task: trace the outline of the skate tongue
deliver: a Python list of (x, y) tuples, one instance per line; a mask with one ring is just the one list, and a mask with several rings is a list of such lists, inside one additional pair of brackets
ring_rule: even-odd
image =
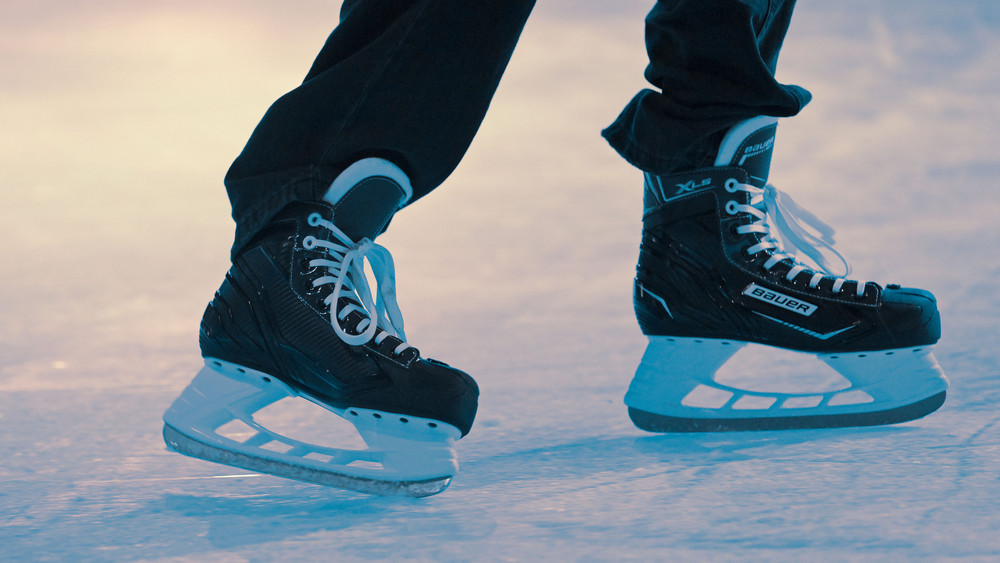
[(412, 190), (409, 180), (403, 171), (391, 162), (377, 158), (367, 158), (354, 163), (346, 169), (334, 180), (323, 199), (334, 206), (334, 222), (341, 231), (356, 242), (364, 238), (373, 239), (385, 229), (394, 213), (412, 197)]
[(749, 183), (758, 187), (763, 188), (767, 183), (777, 123), (777, 119), (769, 116), (760, 116), (740, 123), (729, 130), (721, 142), (715, 165), (721, 167), (733, 166), (745, 170), (749, 176)]

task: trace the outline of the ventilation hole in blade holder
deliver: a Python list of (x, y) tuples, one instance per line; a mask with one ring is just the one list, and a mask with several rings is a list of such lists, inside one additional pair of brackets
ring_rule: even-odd
[(329, 463), (333, 458), (333, 456), (317, 452), (311, 452), (302, 457), (316, 461), (323, 463)]
[(269, 442), (260, 446), (260, 448), (265, 450), (274, 452), (276, 453), (285, 454), (292, 450), (294, 446), (278, 441), (273, 440)]
[[(820, 356), (823, 361), (819, 361), (817, 355), (751, 344), (747, 344), (717, 370), (712, 379), (721, 387), (746, 391), (753, 395), (773, 396), (779, 399), (791, 396), (805, 396), (824, 395), (849, 389), (852, 382), (835, 369), (829, 362), (856, 361), (854, 355), (838, 354), (839, 360), (829, 356)], [(717, 348), (731, 353), (733, 348)]]
[(781, 404), (780, 408), (785, 409), (808, 408), (813, 408), (819, 406), (823, 400), (823, 396), (819, 395), (814, 396), (794, 396), (786, 398)]
[(863, 404), (874, 402), (874, 398), (867, 393), (861, 390), (850, 390), (834, 395), (827, 404), (830, 406), (839, 406)]
[[(354, 423), (362, 419), (363, 412), (353, 408), (338, 412), (325, 408), (310, 400), (300, 396), (283, 398), (251, 414), (253, 421), (270, 431), (293, 440), (322, 447), (353, 450), (367, 448)], [(270, 385), (281, 385), (280, 380), (274, 380)]]
[(233, 419), (216, 429), (215, 433), (225, 438), (242, 443), (256, 435), (257, 431), (242, 421), (237, 419)]
[(686, 407), (719, 409), (725, 405), (734, 394), (728, 391), (705, 385), (698, 385), (682, 399), (681, 404)]
[(771, 407), (776, 401), (776, 397), (763, 396), (757, 395), (744, 395), (737, 400), (732, 406), (731, 408), (735, 410), (765, 410)]
[(402, 424), (406, 424), (410, 421), (406, 418), (399, 418), (399, 422), (404, 423)]
[(384, 468), (383, 464), (374, 461), (366, 460), (354, 460), (347, 464), (347, 467), (362, 469), (381, 470)]
[(433, 422), (429, 422), (428, 425), (428, 427), (433, 428), (437, 428), (438, 426), (437, 424)]

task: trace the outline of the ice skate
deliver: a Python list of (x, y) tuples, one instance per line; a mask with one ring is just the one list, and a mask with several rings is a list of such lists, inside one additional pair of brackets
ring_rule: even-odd
[[(477, 408), (478, 389), (471, 377), (442, 363), (424, 357), (406, 342), (401, 315), (395, 300), (393, 261), (388, 251), (372, 242), (411, 194), (407, 177), (394, 165), (381, 159), (365, 159), (349, 167), (334, 181), (323, 201), (290, 203), (239, 255), (203, 316), (199, 340), (206, 365), (164, 415), (164, 440), (173, 450), (199, 458), (289, 478), (368, 493), (385, 495), (428, 496), (445, 490), (458, 468), (453, 443), (470, 431)], [(301, 396), (352, 422), (369, 448), (353, 451), (302, 442), (266, 429), (253, 415), (278, 400)], [(366, 260), (378, 283), (374, 299), (363, 269)], [(236, 439), (223, 428), (235, 423), (249, 430)]]
[[(666, 176), (646, 175), (644, 226), (633, 296), (638, 322), (650, 341), (625, 398), (633, 422), (641, 429), (658, 432), (794, 429), (891, 424), (919, 418), (938, 409), (945, 399), (948, 382), (930, 350), (940, 336), (940, 321), (934, 297), (926, 291), (848, 279), (849, 267), (832, 248), (832, 230), (767, 183), (776, 119), (763, 117), (746, 121), (731, 129), (722, 141), (714, 167)], [(813, 354), (849, 381), (850, 388), (812, 393), (765, 392), (736, 388), (716, 381), (716, 372), (747, 342)], [(744, 370), (768, 370), (768, 365), (747, 365)], [(831, 258), (842, 262), (842, 271), (834, 272)]]

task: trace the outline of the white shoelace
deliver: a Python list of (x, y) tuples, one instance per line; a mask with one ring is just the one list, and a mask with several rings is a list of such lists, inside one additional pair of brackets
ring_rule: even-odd
[[(362, 345), (373, 340), (376, 345), (381, 344), (390, 334), (404, 341), (395, 348), (393, 353), (398, 355), (410, 347), (406, 342), (401, 312), (396, 301), (394, 263), (388, 250), (366, 238), (356, 243), (331, 222), (326, 220), (318, 213), (311, 213), (307, 220), (310, 226), (321, 226), (329, 230), (335, 240), (326, 240), (310, 235), (302, 240), (303, 247), (310, 250), (319, 247), (325, 248), (331, 259), (312, 259), (308, 266), (327, 268), (327, 274), (313, 281), (313, 288), (333, 283), (333, 292), (325, 298), (324, 303), (330, 307), (330, 322), (340, 339), (350, 345)], [(355, 335), (349, 334), (339, 323), (356, 310), (366, 317), (356, 326), (360, 333)], [(377, 282), (377, 298), (373, 298), (364, 268), (366, 259)], [(354, 298), (361, 306), (353, 303), (337, 311), (337, 303), (341, 296)]]
[[(758, 221), (736, 228), (739, 234), (757, 233), (761, 235), (759, 243), (748, 248), (747, 253), (752, 255), (769, 250), (770, 256), (763, 266), (768, 270), (783, 260), (789, 260), (793, 265), (785, 277), (790, 282), (803, 271), (814, 272), (808, 284), (812, 288), (816, 288), (824, 277), (830, 277), (834, 280), (832, 292), (839, 292), (847, 280), (852, 268), (847, 261), (834, 247), (834, 229), (770, 184), (762, 188), (728, 179), (724, 187), (729, 193), (748, 192), (751, 196), (749, 205), (738, 204), (730, 199), (725, 208), (730, 215), (746, 213), (755, 217)], [(858, 280), (856, 294), (859, 298), (864, 294), (867, 282)], [(815, 262), (815, 268), (803, 264), (799, 258), (802, 254)], [(841, 267), (836, 272), (826, 254), (833, 255)], [(772, 223), (777, 233), (772, 233)]]

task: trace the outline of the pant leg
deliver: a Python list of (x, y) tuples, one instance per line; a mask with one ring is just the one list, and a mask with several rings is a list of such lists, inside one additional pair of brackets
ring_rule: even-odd
[(661, 174), (711, 165), (719, 143), (726, 130), (740, 121), (759, 115), (786, 117), (797, 114), (811, 98), (809, 92), (797, 86), (779, 84), (774, 78), (775, 66), (794, 8), (795, 0), (659, 0), (646, 19), (646, 43), (650, 61), (644, 77), (660, 91), (643, 90), (633, 98), (614, 123), (601, 133), (629, 163), (647, 172)]
[(319, 54), (302, 84), (272, 104), (224, 179), (237, 226), (234, 254), (286, 204), (296, 200), (318, 200), (339, 172), (358, 159), (375, 155), (398, 164), (410, 177), (416, 200), (443, 182), (461, 160), (480, 125), (535, 0), (345, 0), (340, 21)]

